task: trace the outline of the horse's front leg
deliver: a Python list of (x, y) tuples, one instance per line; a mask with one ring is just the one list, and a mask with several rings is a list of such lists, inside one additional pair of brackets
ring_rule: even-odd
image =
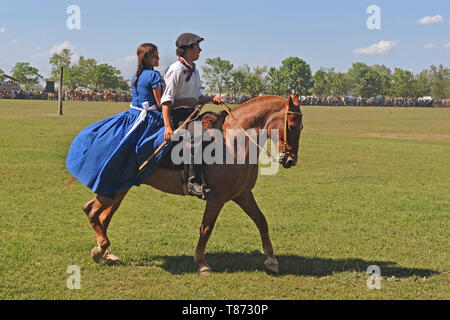
[(200, 274), (210, 274), (212, 271), (210, 266), (206, 262), (204, 253), (207, 242), (211, 234), (215, 224), (217, 218), (220, 211), (224, 205), (224, 201), (220, 201), (216, 199), (212, 200), (209, 200), (206, 205), (204, 214), (202, 222), (200, 229), (200, 235), (194, 257), (195, 262), (200, 266), (198, 270)]
[(272, 245), (269, 235), (268, 225), (266, 220), (263, 214), (259, 208), (254, 198), (253, 194), (250, 190), (239, 197), (232, 200), (238, 204), (255, 223), (260, 233), (261, 238), (264, 252), (267, 258), (264, 263), (269, 270), (273, 272), (278, 273), (278, 263), (274, 255), (274, 251)]

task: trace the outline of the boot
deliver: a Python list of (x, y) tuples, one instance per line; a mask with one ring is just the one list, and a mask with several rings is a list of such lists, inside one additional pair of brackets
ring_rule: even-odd
[(189, 176), (187, 186), (188, 191), (194, 196), (198, 196), (203, 198), (203, 191), (201, 175), (202, 169), (202, 165), (200, 164), (189, 164)]

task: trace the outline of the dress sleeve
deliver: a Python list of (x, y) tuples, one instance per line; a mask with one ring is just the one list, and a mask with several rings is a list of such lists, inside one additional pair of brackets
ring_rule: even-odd
[(175, 101), (175, 97), (181, 80), (181, 73), (176, 71), (178, 70), (176, 69), (171, 70), (169, 69), (167, 74), (166, 75), (165, 83), (165, 87), (163, 95), (161, 98), (161, 105), (165, 102), (169, 101), (173, 103)]
[(159, 72), (153, 70), (153, 72), (149, 73), (149, 86), (153, 89), (157, 87), (164, 86), (164, 82)]

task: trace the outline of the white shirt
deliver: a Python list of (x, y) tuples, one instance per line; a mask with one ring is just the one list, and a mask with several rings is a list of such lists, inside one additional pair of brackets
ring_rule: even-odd
[[(161, 99), (161, 105), (165, 102), (170, 101), (173, 103), (176, 99), (191, 98), (198, 98), (202, 96), (201, 87), (200, 77), (197, 67), (192, 74), (190, 80), (186, 81), (188, 75), (183, 72), (188, 69), (178, 60), (170, 66), (165, 75), (165, 87), (163, 95)], [(172, 109), (183, 108), (187, 108), (191, 106), (179, 106)]]

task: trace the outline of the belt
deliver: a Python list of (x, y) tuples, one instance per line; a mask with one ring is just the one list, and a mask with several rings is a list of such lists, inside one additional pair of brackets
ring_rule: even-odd
[(125, 139), (125, 138), (135, 130), (138, 126), (141, 123), (145, 120), (148, 111), (152, 111), (159, 110), (159, 108), (155, 105), (149, 106), (149, 105), (148, 101), (145, 102), (141, 104), (143, 108), (139, 108), (134, 106), (130, 103), (130, 108), (138, 110), (140, 110), (140, 113), (138, 117), (134, 123), (132, 127), (127, 133), (121, 141), (121, 144)]

